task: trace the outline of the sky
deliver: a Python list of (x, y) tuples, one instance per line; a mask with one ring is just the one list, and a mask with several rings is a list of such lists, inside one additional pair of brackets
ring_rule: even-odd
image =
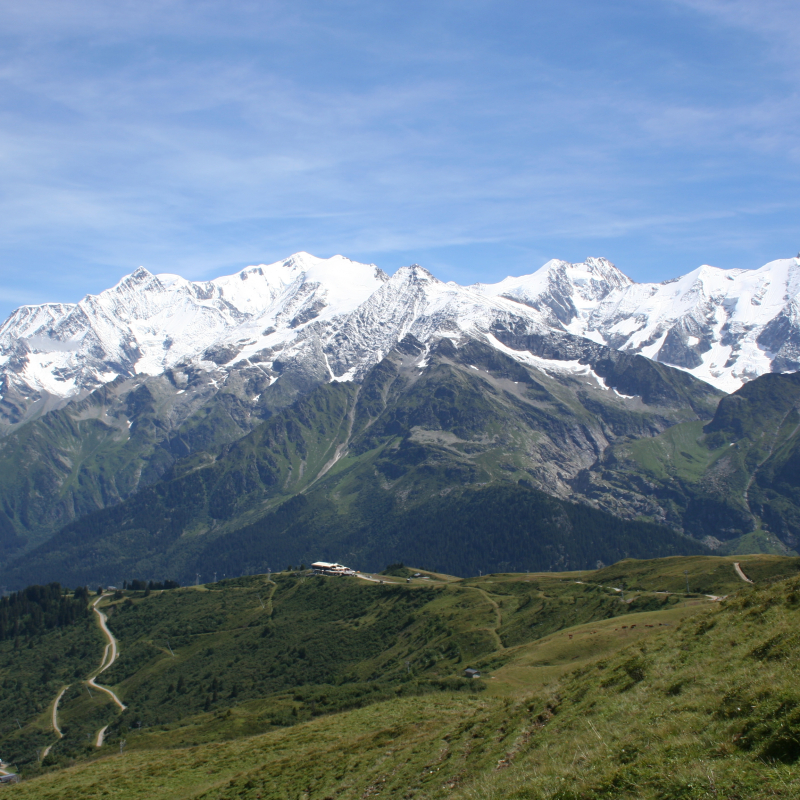
[(705, 263), (726, 268), (753, 268), (800, 251), (800, 48), (800, 4), (792, 0), (491, 0), (317, 0), (219, 2), (215, 0), (0, 0), (0, 318), (24, 303), (71, 302), (109, 287), (139, 266), (201, 281), (304, 251), (325, 257), (339, 253), (392, 271), (417, 262), (441, 278), (465, 284), (532, 272), (553, 257), (579, 262), (588, 256), (606, 256), (637, 282), (667, 280)]

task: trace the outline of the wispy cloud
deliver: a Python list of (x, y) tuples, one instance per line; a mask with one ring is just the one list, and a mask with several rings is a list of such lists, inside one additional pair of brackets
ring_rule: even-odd
[[(778, 62), (763, 42), (777, 22), (758, 20), (754, 3), (670, 0), (659, 3), (622, 2), (623, 16), (574, 0), (558, 12), (508, 3), (444, 2), (409, 7), (361, 3), (192, 3), (164, 0), (116, 3), (32, 0), (5, 9), (0, 62), (0, 268), (24, 294), (21, 268), (36, 281), (50, 270), (55, 290), (96, 291), (139, 264), (196, 278), (303, 249), (324, 255), (339, 252), (372, 260), (418, 251), (452, 262), (443, 252), (490, 246), (519, 259), (560, 255), (574, 245), (625, 250), (633, 240), (657, 272), (707, 245), (713, 252), (702, 261), (733, 253), (731, 242), (747, 233), (748, 257), (758, 258), (770, 237), (785, 237), (783, 216), (797, 212), (795, 169), (800, 149), (797, 98), (788, 91), (794, 62)], [(728, 28), (752, 44), (741, 54), (726, 50)], [(774, 15), (798, 16), (789, 5), (770, 0)], [(730, 64), (724, 79), (710, 75), (709, 64)], [(705, 50), (685, 44), (687, 26)]]

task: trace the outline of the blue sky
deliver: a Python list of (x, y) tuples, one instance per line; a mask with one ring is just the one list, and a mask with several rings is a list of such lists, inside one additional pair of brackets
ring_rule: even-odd
[(74, 300), (107, 287), (139, 265), (202, 280), (305, 250), (323, 257), (339, 253), (392, 270), (417, 261), (444, 279), (468, 283), (530, 272), (552, 257), (574, 260), (604, 254), (636, 280), (664, 280), (704, 264), (751, 268), (800, 250), (800, 105), (798, 101), (800, 4), (783, 0), (542, 0), (527, 3), (498, 0), (223, 2), (204, 0), (28, 0), (3, 4), (0, 21), (0, 316), (22, 303)]

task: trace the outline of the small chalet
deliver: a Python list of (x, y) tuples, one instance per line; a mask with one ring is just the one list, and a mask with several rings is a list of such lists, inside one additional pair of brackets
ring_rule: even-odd
[(469, 678), (481, 678), (481, 673), (476, 669), (472, 668), (468, 668), (464, 670), (464, 677)]

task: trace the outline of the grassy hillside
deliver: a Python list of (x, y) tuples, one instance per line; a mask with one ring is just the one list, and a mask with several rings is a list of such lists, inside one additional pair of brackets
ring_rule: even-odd
[[(122, 657), (110, 680), (129, 706), (102, 748), (72, 749), (73, 766), (57, 749), (68, 747), (68, 732), (40, 768), (24, 764), (25, 782), (8, 791), (21, 798), (212, 798), (355, 797), (558, 798), (791, 798), (800, 779), (800, 698), (797, 671), (800, 580), (795, 559), (759, 558), (747, 563), (757, 584), (746, 584), (727, 559), (706, 558), (643, 563), (629, 562), (599, 571), (563, 574), (498, 574), (462, 581), (434, 577), (384, 577), (384, 584), (355, 579), (316, 580), (283, 573), (273, 583), (259, 575), (219, 585), (113, 599), (110, 625), (120, 638)], [(730, 584), (736, 589), (726, 601), (632, 589), (632, 584), (665, 583), (684, 572), (707, 576), (709, 588), (720, 594)], [(215, 664), (224, 668), (225, 687), (207, 709), (198, 709), (191, 687), (180, 704), (164, 698), (176, 675), (184, 675), (183, 688), (214, 679)], [(274, 693), (258, 697), (244, 689), (255, 676), (264, 679)], [(251, 646), (268, 624), (283, 645)], [(480, 667), (483, 678), (470, 681), (457, 677), (466, 665)], [(343, 645), (322, 653), (323, 633)], [(627, 584), (624, 598), (611, 581), (622, 576)], [(240, 681), (239, 696), (229, 697), (233, 679)], [(174, 655), (160, 642), (168, 636)]]
[(763, 554), (741, 556), (669, 558), (654, 560), (626, 560), (595, 572), (595, 579), (632, 590), (665, 591), (679, 593), (686, 591), (687, 584), (690, 593), (726, 595), (734, 593), (742, 588), (742, 580), (733, 567), (738, 563), (743, 573), (755, 583), (792, 576), (800, 573), (800, 558)]

